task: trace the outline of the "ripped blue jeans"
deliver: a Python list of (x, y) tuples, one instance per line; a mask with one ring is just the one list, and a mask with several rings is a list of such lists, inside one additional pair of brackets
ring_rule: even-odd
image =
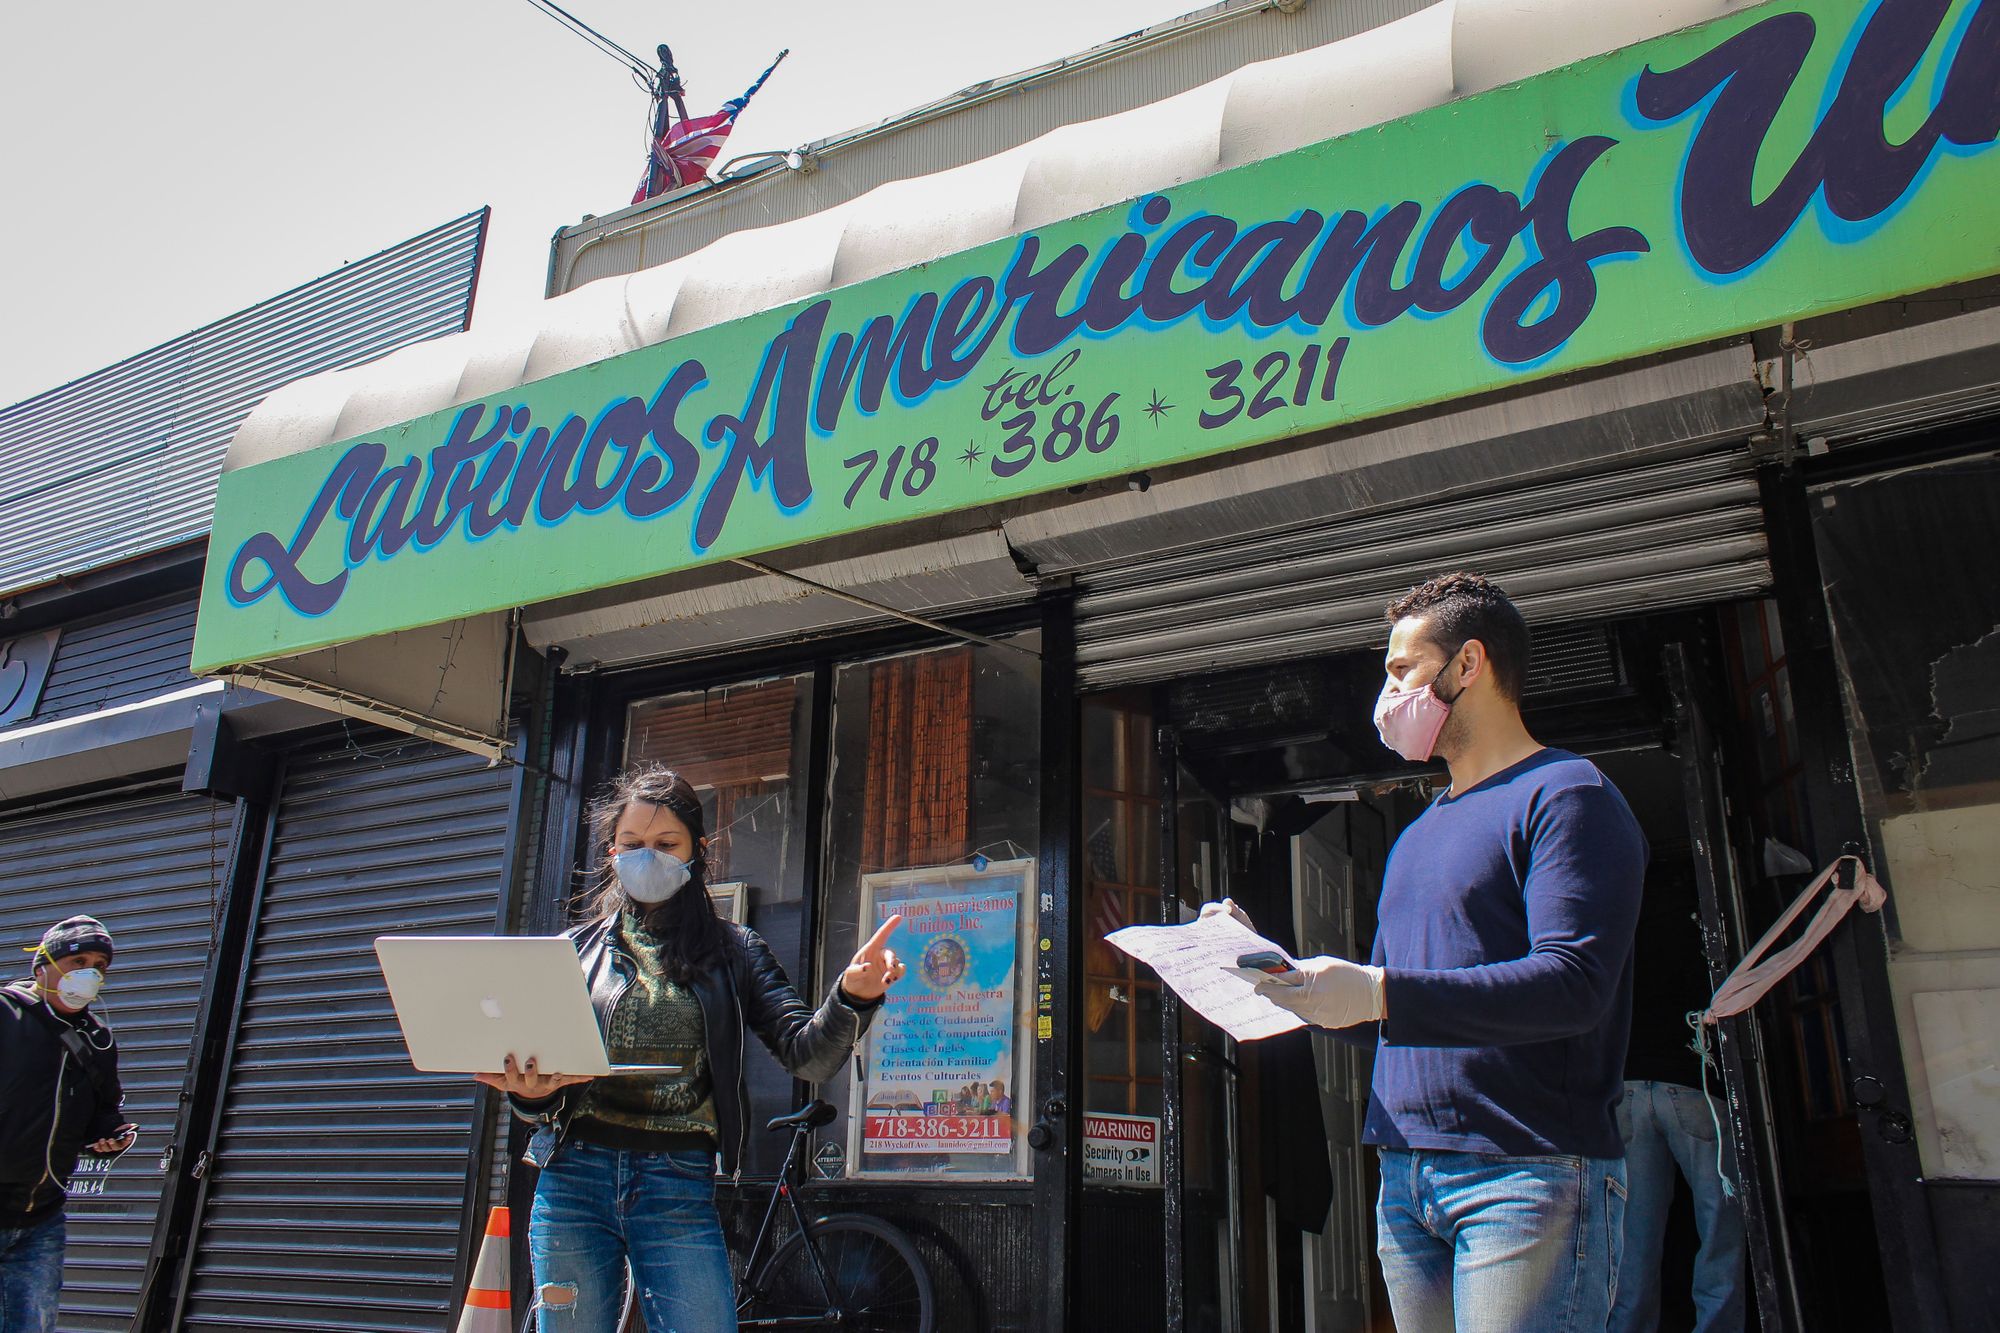
[(713, 1153), (625, 1151), (573, 1140), (557, 1149), (539, 1175), (528, 1230), (539, 1333), (617, 1333), (628, 1259), (635, 1276), (646, 1327), (654, 1333), (724, 1333), (737, 1327), (731, 1266), (715, 1202)]

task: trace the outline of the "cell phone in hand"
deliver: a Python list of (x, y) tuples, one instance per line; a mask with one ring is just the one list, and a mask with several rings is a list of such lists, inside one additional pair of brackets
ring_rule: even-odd
[(1226, 969), (1251, 982), (1270, 980), (1283, 985), (1298, 985), (1303, 983), (1303, 975), (1291, 960), (1275, 950), (1261, 950), (1239, 955), (1235, 967)]
[[(124, 1140), (126, 1136), (138, 1130), (139, 1126), (128, 1121), (98, 1141), (107, 1141), (115, 1143)], [(96, 1154), (100, 1156), (116, 1157), (129, 1150), (132, 1145), (128, 1143), (125, 1147), (116, 1149), (111, 1152)]]

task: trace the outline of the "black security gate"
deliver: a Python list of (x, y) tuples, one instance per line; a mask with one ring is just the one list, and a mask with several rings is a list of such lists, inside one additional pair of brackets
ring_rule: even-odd
[(470, 1193), (483, 1191), (478, 1087), (467, 1077), (422, 1075), (411, 1068), (371, 945), (383, 933), (486, 934), (495, 930), (511, 878), (509, 830), (518, 773), (430, 743), (407, 741), (358, 746), (344, 740), (335, 747), (296, 752), (285, 760), (253, 916), (220, 1113), (202, 1169), (203, 1192), (174, 1327), (193, 1330), (441, 1330), (450, 1316)]
[(231, 851), (231, 805), (156, 787), (97, 796), (0, 820), (0, 949), (6, 950), (8, 980), (26, 973), (29, 959), (15, 948), (32, 946), (50, 923), (80, 911), (101, 917), (113, 934), (118, 949), (98, 1010), (116, 1029), (126, 1117), (143, 1128), (135, 1148), (103, 1169), (86, 1156), (73, 1180), (59, 1327), (66, 1333), (128, 1329), (137, 1303), (162, 1197), (161, 1151), (174, 1140), (193, 1030), (208, 970), (221, 883)]

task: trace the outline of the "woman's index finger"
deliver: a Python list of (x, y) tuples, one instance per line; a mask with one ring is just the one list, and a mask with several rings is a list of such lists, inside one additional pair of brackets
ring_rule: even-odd
[(877, 952), (886, 947), (887, 940), (900, 925), (902, 921), (902, 914), (895, 913), (885, 920), (863, 947), (863, 952)]

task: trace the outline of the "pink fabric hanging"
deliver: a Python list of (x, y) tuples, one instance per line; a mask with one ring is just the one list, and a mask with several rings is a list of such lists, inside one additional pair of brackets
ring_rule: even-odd
[[(1820, 873), (1797, 897), (1780, 918), (1727, 977), (1700, 1018), (1707, 1024), (1748, 1010), (1806, 958), (1826, 938), (1852, 908), (1858, 905), (1864, 912), (1878, 912), (1886, 901), (1886, 892), (1858, 857), (1843, 856)], [(1768, 958), (1761, 957), (1802, 914), (1821, 889), (1833, 881), (1842, 863), (1852, 861), (1856, 869), (1851, 887), (1834, 887), (1797, 941)]]

